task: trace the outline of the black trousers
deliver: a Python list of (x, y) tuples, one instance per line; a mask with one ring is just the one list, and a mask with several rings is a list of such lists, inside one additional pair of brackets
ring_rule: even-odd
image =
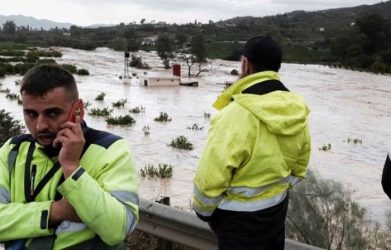
[(221, 250), (283, 250), (285, 245), (285, 222), (288, 205), (288, 195), (284, 201), (270, 208), (253, 212), (240, 212), (217, 209), (213, 215), (210, 225), (217, 235), (219, 248)]

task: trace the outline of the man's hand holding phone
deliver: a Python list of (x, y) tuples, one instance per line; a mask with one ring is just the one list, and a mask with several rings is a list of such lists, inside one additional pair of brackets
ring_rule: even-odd
[(61, 145), (61, 149), (59, 153), (59, 161), (63, 169), (64, 177), (67, 178), (79, 167), (80, 163), (80, 158), (84, 144), (85, 144), (85, 140), (81, 126), (81, 121), (82, 123), (84, 113), (83, 108), (83, 103), (80, 99), (73, 103), (71, 110), (69, 114), (66, 122), (60, 126), (60, 129), (53, 143), (54, 147)]

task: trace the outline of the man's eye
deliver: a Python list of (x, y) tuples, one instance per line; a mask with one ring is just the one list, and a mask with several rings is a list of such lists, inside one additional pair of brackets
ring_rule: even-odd
[(54, 118), (58, 116), (59, 114), (59, 112), (53, 111), (51, 112), (49, 112), (48, 115), (50, 118)]
[(37, 113), (33, 112), (26, 112), (26, 115), (31, 118), (36, 118), (37, 117)]

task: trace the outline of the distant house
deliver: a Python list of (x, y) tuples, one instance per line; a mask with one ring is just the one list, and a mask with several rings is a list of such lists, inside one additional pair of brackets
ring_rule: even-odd
[(156, 73), (151, 75), (148, 75), (144, 73), (144, 75), (139, 77), (139, 84), (143, 86), (155, 86), (153, 87), (160, 86), (179, 86), (181, 82), (181, 78), (177, 76), (171, 75), (165, 75)]

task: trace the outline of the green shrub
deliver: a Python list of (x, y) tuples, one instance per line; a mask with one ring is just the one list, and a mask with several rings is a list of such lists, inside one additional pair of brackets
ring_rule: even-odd
[(95, 97), (95, 100), (98, 101), (103, 101), (106, 94), (105, 92), (101, 92), (98, 96)]
[(124, 115), (126, 116), (111, 117), (107, 118), (106, 121), (108, 124), (113, 125), (131, 125), (135, 123), (135, 119), (129, 115)]
[(28, 70), (34, 66), (34, 64), (32, 63), (19, 63), (14, 66), (14, 72), (21, 75), (24, 75)]
[(78, 75), (89, 75), (90, 74), (88, 70), (88, 69), (81, 68), (83, 69), (78, 69), (77, 72)]
[(173, 120), (168, 116), (168, 114), (164, 112), (160, 112), (160, 115), (158, 117), (154, 118), (154, 121), (161, 122), (169, 122)]
[(104, 117), (108, 116), (113, 112), (111, 111), (114, 111), (107, 108), (100, 109), (98, 108), (93, 108), (89, 113), (89, 115), (94, 116), (104, 116)]
[(113, 107), (124, 107), (124, 106), (127, 101), (127, 99), (125, 98), (123, 99), (121, 99), (116, 102), (114, 102), (112, 103)]
[(150, 134), (150, 127), (147, 125), (143, 127), (142, 131), (143, 131), (145, 136), (146, 136)]
[(5, 74), (13, 74), (14, 72), (14, 66), (12, 64), (8, 63), (2, 63), (4, 62), (0, 63), (0, 67), (4, 68), (5, 72)]
[(187, 138), (184, 136), (180, 136), (174, 139), (173, 139), (169, 145), (170, 146), (174, 148), (186, 150), (192, 150), (193, 148), (193, 144), (189, 142)]
[(1, 93), (6, 93), (7, 94), (11, 92), (9, 88), (2, 89), (1, 87), (0, 92)]
[(23, 126), (21, 125), (19, 121), (13, 119), (13, 117), (7, 112), (3, 109), (1, 109), (0, 112), (0, 147), (11, 137), (22, 133)]
[(135, 107), (129, 110), (130, 113), (144, 113), (145, 111), (145, 107), (141, 106), (136, 106), (138, 107)]
[(161, 178), (171, 178), (173, 173), (173, 167), (172, 165), (159, 163), (157, 168), (151, 164), (146, 165), (145, 167), (139, 170), (140, 175), (143, 177), (148, 177), (152, 178), (156, 177)]
[(331, 149), (331, 144), (326, 144), (328, 145), (324, 144), (320, 149), (319, 147), (319, 150), (324, 151), (330, 151)]
[(187, 129), (192, 130), (203, 130), (203, 127), (201, 127), (197, 124), (193, 124), (192, 126), (188, 127), (187, 128)]
[(362, 144), (362, 139), (354, 138), (352, 138), (348, 137), (347, 139), (347, 143), (360, 144)]
[(10, 99), (11, 100), (16, 100), (20, 99), (18, 94), (12, 93), (8, 93), (7, 95), (6, 93), (6, 98)]
[(35, 63), (38, 64), (56, 64), (56, 61), (53, 59), (47, 58), (45, 59), (40, 59)]
[(75, 74), (77, 73), (77, 67), (75, 65), (67, 64), (62, 64), (62, 67), (70, 72), (70, 73)]
[(134, 67), (140, 69), (150, 69), (149, 65), (145, 63), (143, 63), (141, 57), (136, 57), (132, 55), (131, 57), (131, 61), (129, 62), (129, 66), (132, 67)]
[(26, 55), (26, 59), (28, 63), (36, 63), (39, 59), (39, 57), (37, 53), (33, 52), (28, 52)]
[(0, 66), (0, 77), (4, 77), (6, 74), (6, 69), (4, 67)]

